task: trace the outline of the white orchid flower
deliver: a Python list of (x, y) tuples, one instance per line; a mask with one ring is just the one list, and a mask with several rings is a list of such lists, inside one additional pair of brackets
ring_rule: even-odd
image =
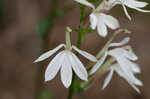
[[(112, 28), (110, 29), (114, 30), (120, 27), (118, 20), (112, 16), (104, 14), (104, 13), (95, 12), (93, 11), (90, 15), (90, 19), (91, 27), (92, 29), (96, 29), (97, 26), (98, 33), (100, 36), (105, 37), (107, 35), (108, 31), (107, 32), (107, 27)], [(74, 0), (77, 1), (79, 3), (80, 3), (89, 7), (93, 8), (94, 11), (95, 9), (95, 8), (93, 4), (85, 0)]]
[(108, 0), (107, 4), (106, 2), (107, 7), (106, 5), (107, 9), (108, 10), (109, 10), (114, 6), (118, 4), (121, 4), (123, 7), (125, 14), (128, 18), (130, 21), (131, 19), (131, 18), (127, 11), (126, 7), (125, 6), (129, 7), (130, 8), (134, 9), (141, 12), (150, 12), (150, 10), (144, 10), (140, 8), (143, 8), (149, 4), (146, 2), (139, 1), (135, 0)]
[[(138, 59), (136, 55), (122, 48), (114, 48), (114, 49), (106, 51), (104, 55), (93, 67), (90, 72), (90, 75), (94, 73), (101, 67), (105, 60), (108, 55), (112, 56), (118, 63), (114, 65), (110, 66), (111, 67), (107, 69), (110, 71), (110, 72), (106, 78), (104, 82), (103, 89), (107, 86), (111, 79), (114, 72), (115, 71), (131, 85), (137, 92), (140, 92), (138, 88), (134, 85), (137, 85), (142, 86), (143, 85), (142, 82), (135, 77), (134, 74), (139, 73), (140, 73), (140, 69), (137, 64), (131, 61), (136, 61)], [(124, 40), (119, 43), (114, 43), (110, 44), (110, 47), (119, 46), (121, 46), (125, 44), (129, 41), (129, 38), (125, 38)]]
[(66, 45), (62, 44), (61, 44), (55, 48), (54, 49), (47, 52), (42, 55), (36, 60), (35, 61), (35, 62), (39, 62), (44, 60), (48, 58), (58, 51), (60, 49), (63, 47), (65, 47), (65, 50), (62, 51), (57, 54), (48, 65), (48, 66), (45, 73), (45, 81), (47, 81), (51, 80), (55, 77), (59, 70), (60, 70), (61, 76), (61, 80), (64, 86), (67, 88), (71, 85), (72, 79), (72, 69), (73, 69), (75, 73), (81, 80), (88, 81), (88, 75), (86, 70), (83, 64), (78, 58), (72, 51), (72, 49), (73, 49), (88, 59), (94, 62), (98, 61), (97, 60), (94, 56), (86, 52), (81, 50), (74, 46), (70, 46), (72, 47), (69, 49), (66, 48)]

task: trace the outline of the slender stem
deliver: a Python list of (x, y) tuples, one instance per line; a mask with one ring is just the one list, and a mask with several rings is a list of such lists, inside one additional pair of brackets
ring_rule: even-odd
[(100, 50), (96, 57), (96, 58), (100, 58), (109, 47), (110, 43), (113, 41), (117, 34), (123, 31), (124, 31), (124, 29), (120, 29), (116, 31), (112, 34), (112, 35), (108, 42), (107, 42), (102, 50)]

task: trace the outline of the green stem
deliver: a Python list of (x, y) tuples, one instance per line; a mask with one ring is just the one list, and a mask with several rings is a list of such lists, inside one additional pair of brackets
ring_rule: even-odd
[(108, 42), (107, 42), (102, 50), (100, 50), (96, 57), (97, 58), (99, 59), (109, 47), (110, 43), (113, 41), (117, 34), (123, 31), (124, 31), (124, 29), (120, 29), (116, 31), (112, 34), (112, 35)]

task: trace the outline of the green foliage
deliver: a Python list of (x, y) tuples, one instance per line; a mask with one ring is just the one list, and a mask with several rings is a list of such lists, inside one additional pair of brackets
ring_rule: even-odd
[(84, 13), (85, 11), (85, 5), (79, 4), (80, 8), (80, 23), (82, 23), (85, 19), (86, 17)]
[(78, 32), (82, 34), (83, 36), (87, 34), (88, 33), (95, 31), (93, 30), (89, 27), (88, 28), (84, 28), (80, 27), (80, 29), (76, 30)]
[(102, 0), (86, 0), (92, 3), (96, 3)]
[(53, 99), (53, 93), (49, 90), (44, 90), (40, 95), (38, 99)]
[(37, 26), (36, 30), (37, 28), (37, 32), (41, 37), (42, 39), (46, 39), (47, 33), (52, 26), (52, 24), (49, 20), (43, 19), (42, 19), (38, 22)]

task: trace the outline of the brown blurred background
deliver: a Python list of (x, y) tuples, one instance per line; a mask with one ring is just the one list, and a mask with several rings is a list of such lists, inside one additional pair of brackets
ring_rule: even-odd
[[(79, 22), (79, 8), (76, 2), (70, 0), (68, 5), (67, 0), (58, 0), (53, 4), (52, 4), (52, 0), (0, 0), (0, 99), (35, 99), (35, 95), (36, 89), (38, 85), (37, 80), (39, 64), (34, 64), (33, 61), (43, 52), (53, 48), (60, 43), (64, 42), (65, 32), (65, 27), (69, 25), (69, 26), (76, 27)], [(150, 13), (148, 14), (137, 12), (129, 13), (133, 17), (131, 22), (126, 18), (124, 13), (121, 7), (115, 7), (111, 14), (120, 20), (121, 27), (127, 28), (134, 33), (130, 35), (132, 38), (130, 44), (132, 45), (136, 53), (140, 57), (138, 62), (140, 65), (142, 70), (142, 74), (138, 77), (143, 81), (144, 85), (141, 89), (141, 94), (136, 93), (128, 84), (127, 82), (122, 79), (117, 75), (113, 76), (113, 79), (107, 88), (103, 92), (101, 89), (103, 82), (103, 78), (96, 82), (86, 91), (81, 96), (75, 95), (73, 99), (80, 99), (84, 98), (89, 99), (144, 99), (150, 99), (150, 81), (149, 77), (150, 73)], [(57, 9), (65, 9), (64, 12), (59, 10), (59, 18), (51, 18), (52, 23), (53, 27), (48, 31), (48, 44), (47, 49), (43, 50), (44, 45), (42, 40), (37, 32), (37, 25), (40, 19), (48, 19), (53, 8), (54, 7), (51, 6), (55, 4)], [(102, 47), (106, 42), (106, 40), (100, 37), (95, 33), (91, 33), (86, 36), (83, 43), (81, 48), (95, 55)], [(68, 89), (64, 88), (58, 76), (55, 79), (47, 83), (41, 82), (44, 83), (43, 87), (47, 89), (52, 98), (57, 99), (66, 99), (68, 91)], [(76, 45), (77, 37), (77, 33), (73, 32), (72, 35), (72, 43)], [(44, 69), (46, 68), (46, 65), (43, 65)], [(70, 6), (65, 8), (63, 7), (69, 5)], [(49, 62), (50, 58), (46, 61)], [(40, 76), (44, 77), (44, 74)], [(46, 97), (42, 99), (47, 99)], [(121, 38), (116, 40), (123, 39)]]

